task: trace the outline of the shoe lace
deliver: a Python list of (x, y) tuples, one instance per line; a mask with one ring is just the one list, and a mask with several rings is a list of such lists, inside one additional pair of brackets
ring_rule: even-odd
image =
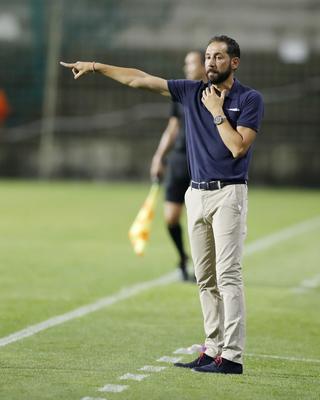
[(201, 352), (199, 357), (197, 361), (197, 364), (200, 364), (201, 360), (205, 357), (205, 353), (203, 352)]
[(217, 367), (219, 367), (221, 365), (222, 361), (223, 361), (221, 356), (217, 356), (216, 358), (215, 356), (214, 362)]

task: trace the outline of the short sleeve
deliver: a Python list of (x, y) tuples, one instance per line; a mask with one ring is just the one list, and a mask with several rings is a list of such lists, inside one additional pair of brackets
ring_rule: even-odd
[(241, 112), (237, 121), (237, 126), (241, 126), (250, 128), (258, 132), (260, 127), (264, 112), (264, 105), (262, 95), (258, 92), (254, 90), (250, 90), (243, 101), (241, 105)]
[(183, 99), (186, 97), (187, 89), (187, 80), (180, 79), (178, 80), (168, 80), (168, 86), (172, 99), (174, 102), (183, 103)]

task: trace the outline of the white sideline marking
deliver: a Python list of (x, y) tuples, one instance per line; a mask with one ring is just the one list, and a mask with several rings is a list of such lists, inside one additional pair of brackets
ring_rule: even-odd
[(264, 237), (246, 245), (245, 244), (244, 255), (247, 256), (257, 252), (262, 251), (277, 244), (282, 241), (290, 239), (301, 234), (320, 227), (320, 216), (313, 218), (302, 222), (279, 231)]
[(156, 279), (141, 283), (139, 283), (128, 288), (124, 288), (114, 295), (103, 298), (94, 303), (78, 308), (70, 312), (54, 317), (35, 325), (30, 326), (22, 330), (0, 339), (0, 347), (5, 346), (9, 344), (34, 335), (42, 331), (80, 317), (110, 306), (122, 300), (126, 299), (157, 286), (162, 286), (175, 281), (178, 279), (177, 271), (175, 271)]
[(80, 400), (108, 400), (106, 398), (102, 398), (92, 397), (84, 397)]
[(143, 371), (152, 372), (160, 372), (168, 367), (158, 366), (154, 366), (146, 365), (139, 369), (139, 370)]
[(259, 354), (249, 353), (245, 353), (245, 356), (259, 358), (264, 358), (275, 359), (291, 361), (304, 362), (316, 363), (320, 363), (320, 359), (299, 358), (297, 357), (271, 355)]
[(174, 351), (173, 354), (192, 354), (204, 351), (205, 349), (204, 345), (194, 344), (193, 345), (187, 348), (180, 348)]
[(164, 356), (156, 360), (159, 362), (174, 363), (178, 362), (183, 358), (181, 357), (172, 357)]
[(117, 393), (122, 392), (128, 388), (130, 386), (124, 385), (120, 385), (108, 384), (103, 387), (99, 389), (98, 390), (98, 391), (103, 392), (108, 392)]
[(312, 278), (308, 279), (302, 281), (299, 286), (292, 289), (294, 292), (299, 293), (304, 293), (316, 288), (320, 286), (320, 273)]
[[(315, 363), (320, 363), (320, 360), (318, 359), (303, 358), (287, 356), (275, 355), (260, 354), (250, 353), (245, 353), (244, 356), (246, 357), (263, 358), (276, 359), (290, 361), (306, 362)], [(176, 355), (177, 351), (184, 350), (193, 349), (193, 353), (197, 353), (198, 352), (197, 347), (198, 346), (203, 350), (204, 349), (204, 345), (202, 345), (193, 345), (189, 347), (184, 349), (178, 349), (173, 352)], [(193, 354), (190, 352), (188, 353), (179, 353), (182, 354)]]
[[(81, 307), (69, 312), (49, 319), (38, 324), (33, 325), (9, 335), (0, 339), (0, 348), (12, 343), (34, 335), (42, 331), (99, 310), (110, 306), (118, 302), (129, 298), (141, 293), (154, 287), (166, 285), (175, 281), (179, 278), (176, 270), (157, 279), (137, 284), (122, 290), (115, 294), (101, 299), (94, 303)], [(264, 250), (277, 244), (281, 241), (287, 240), (300, 234), (307, 232), (320, 226), (320, 217), (314, 218), (284, 229), (278, 232), (271, 234), (246, 245), (244, 255), (246, 256)]]
[(141, 381), (151, 375), (135, 374), (128, 373), (124, 375), (123, 375), (118, 379), (123, 380), (130, 380)]

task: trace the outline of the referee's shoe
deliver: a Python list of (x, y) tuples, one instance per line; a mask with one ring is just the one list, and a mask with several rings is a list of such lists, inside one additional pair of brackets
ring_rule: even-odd
[[(196, 280), (195, 276), (193, 272), (190, 272), (190, 269), (193, 270), (193, 266), (192, 263), (189, 262), (189, 257), (185, 255), (184, 259), (181, 260), (178, 265), (178, 268), (180, 271), (181, 280), (186, 282), (187, 281), (196, 282)], [(189, 267), (189, 272), (188, 269), (188, 265)]]

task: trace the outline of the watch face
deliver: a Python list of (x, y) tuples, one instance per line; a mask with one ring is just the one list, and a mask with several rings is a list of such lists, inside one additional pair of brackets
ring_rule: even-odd
[(214, 117), (214, 122), (217, 126), (218, 125), (222, 123), (224, 119), (223, 117), (219, 115), (219, 116)]

